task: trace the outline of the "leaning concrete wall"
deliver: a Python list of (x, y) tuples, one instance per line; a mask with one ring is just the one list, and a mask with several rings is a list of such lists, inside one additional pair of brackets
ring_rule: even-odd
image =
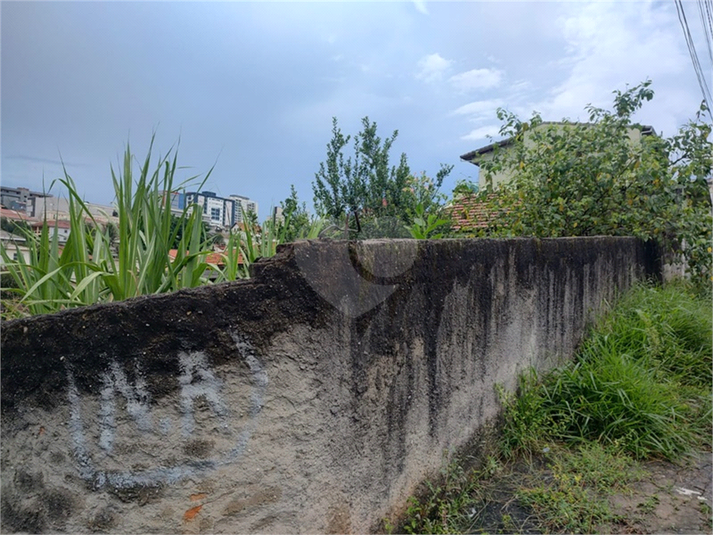
[(375, 529), (382, 517), (402, 507), (419, 482), (438, 470), (447, 455), (470, 440), (499, 410), (494, 383), (513, 389), (518, 373), (530, 366), (545, 370), (571, 355), (588, 322), (621, 290), (658, 270), (642, 244), (627, 237), (541, 240), (376, 241), (351, 244), (344, 242), (304, 242), (283, 247), (274, 258), (254, 265), (254, 279), (4, 323), (2, 331), (2, 505), (2, 531), (242, 533), (366, 532)]

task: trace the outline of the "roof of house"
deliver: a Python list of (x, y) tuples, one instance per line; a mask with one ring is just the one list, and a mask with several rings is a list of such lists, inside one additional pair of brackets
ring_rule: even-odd
[[(212, 264), (219, 266), (225, 265), (225, 255), (224, 250), (209, 253), (203, 257), (203, 261), (207, 263)], [(171, 249), (168, 254), (171, 260), (175, 260), (177, 255), (178, 251), (177, 249)], [(238, 264), (240, 265), (244, 264), (242, 253), (239, 253), (238, 260)]]
[(17, 220), (21, 220), (29, 222), (36, 221), (36, 220), (30, 217), (25, 213), (19, 211), (8, 209), (0, 206), (0, 216), (8, 219)]
[[(47, 220), (46, 222), (48, 226), (60, 229), (71, 229), (71, 225), (70, 221), (64, 220)], [(32, 228), (40, 228), (45, 225), (45, 221), (33, 220), (28, 222)]]
[[(477, 163), (473, 161), (477, 157), (487, 153), (493, 152), (497, 148), (504, 147), (510, 145), (514, 142), (514, 138), (508, 138), (485, 146), (467, 153), (460, 156), (460, 159), (478, 165)], [(634, 127), (640, 127), (642, 135), (656, 135), (655, 129), (649, 125), (637, 125), (631, 125)], [(540, 125), (560, 125), (565, 123), (561, 122), (543, 121)], [(592, 123), (569, 123), (567, 124), (589, 125)]]
[[(481, 200), (475, 195), (464, 194), (453, 201), (453, 204), (447, 209), (453, 223), (451, 228), (457, 232), (465, 232), (478, 230), (487, 228), (494, 215), (494, 211), (489, 206), (487, 202)], [(491, 195), (487, 198), (491, 198), (495, 195)]]

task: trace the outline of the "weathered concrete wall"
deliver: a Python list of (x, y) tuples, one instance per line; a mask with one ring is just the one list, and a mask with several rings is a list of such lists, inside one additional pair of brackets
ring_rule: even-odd
[(283, 247), (275, 258), (256, 264), (254, 279), (5, 323), (2, 332), (2, 531), (286, 533), (371, 532), (383, 517), (401, 507), (420, 481), (437, 471), (447, 454), (462, 446), (499, 412), (494, 383), (513, 388), (517, 374), (529, 366), (544, 369), (571, 355), (585, 327), (604, 303), (637, 279), (658, 272), (641, 242), (626, 237), (541, 240), (376, 241), (350, 245), (344, 242), (305, 242)]

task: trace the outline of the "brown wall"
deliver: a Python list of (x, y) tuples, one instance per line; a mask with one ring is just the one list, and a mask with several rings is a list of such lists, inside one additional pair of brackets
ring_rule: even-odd
[(2, 331), (2, 505), (2, 531), (53, 531), (271, 533), (364, 532), (376, 529), (380, 520), (403, 506), (420, 481), (436, 472), (448, 456), (475, 436), (500, 411), (494, 384), (513, 389), (517, 375), (531, 365), (543, 370), (571, 356), (586, 326), (605, 303), (637, 280), (660, 271), (641, 242), (628, 238), (478, 240), (334, 242), (303, 242), (282, 247), (275, 257), (254, 265), (254, 279), (4, 323)]

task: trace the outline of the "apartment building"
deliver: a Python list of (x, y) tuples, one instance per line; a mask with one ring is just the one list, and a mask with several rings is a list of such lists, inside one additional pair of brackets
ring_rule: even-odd
[(0, 205), (5, 208), (26, 213), (29, 217), (35, 217), (34, 210), (35, 204), (39, 201), (48, 196), (40, 192), (35, 192), (23, 187), (16, 188), (4, 186), (0, 186)]
[(233, 224), (239, 223), (243, 223), (243, 213), (251, 213), (258, 214), (258, 203), (246, 197), (238, 195), (230, 195), (231, 200), (235, 201), (234, 209)]
[(200, 192), (172, 192), (170, 197), (172, 210), (182, 211), (187, 205), (197, 204), (203, 208), (203, 220), (213, 227), (219, 227), (225, 229), (230, 229), (237, 223), (243, 222), (243, 212), (249, 212), (258, 213), (258, 203), (246, 197), (237, 195), (231, 195), (227, 198), (220, 197), (210, 190)]

